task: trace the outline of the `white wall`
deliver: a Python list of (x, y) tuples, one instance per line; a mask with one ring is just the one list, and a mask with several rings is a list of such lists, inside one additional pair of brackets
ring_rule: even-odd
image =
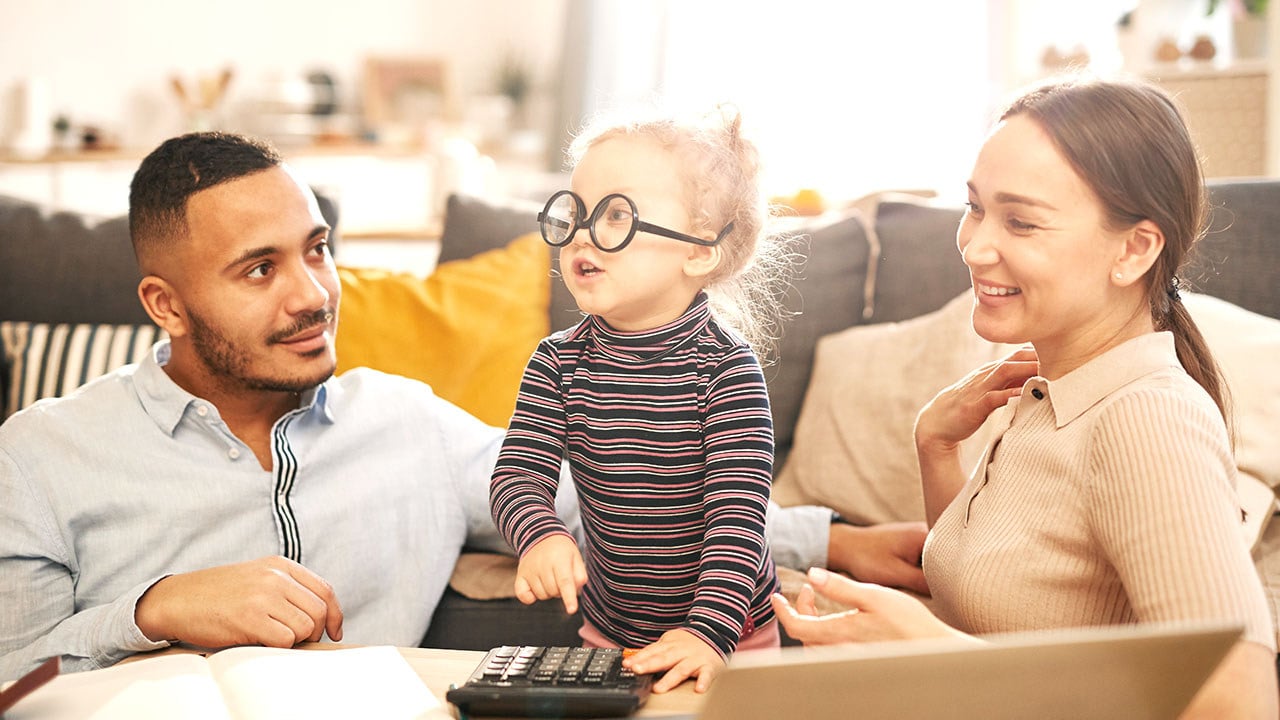
[(177, 0), (0, 0), (0, 98), (10, 103), (10, 90), (20, 81), (35, 79), (44, 87), (50, 115), (63, 111), (78, 124), (100, 124), (129, 147), (148, 147), (185, 127), (168, 79), (175, 74), (192, 83), (199, 74), (212, 74), (229, 65), (236, 73), (227, 98), (232, 108), (260, 98), (276, 77), (296, 78), (320, 68), (333, 74), (346, 100), (355, 101), (363, 58), (369, 55), (439, 55), (449, 59), (462, 94), (492, 93), (497, 65), (512, 50), (532, 65), (537, 84), (550, 85), (564, 19), (565, 0), (222, 0), (212, 3)]

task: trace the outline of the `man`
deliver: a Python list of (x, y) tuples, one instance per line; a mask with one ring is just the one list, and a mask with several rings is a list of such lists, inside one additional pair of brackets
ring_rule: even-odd
[[(0, 428), (0, 680), (12, 679), (49, 656), (61, 655), (67, 670), (103, 668), (130, 654), (181, 642), (206, 647), (251, 643), (282, 647), (323, 637), (365, 644), (416, 645), (423, 635), (462, 547), (510, 552), (492, 525), (487, 506), (488, 482), (503, 434), (435, 396), (422, 383), (363, 369), (332, 378), (340, 285), (326, 242), (328, 230), (313, 196), (270, 147), (240, 136), (204, 132), (169, 140), (144, 159), (130, 187), (130, 223), (135, 252), (144, 277), (137, 292), (152, 320), (170, 335), (144, 361), (101, 378), (75, 394), (19, 413)], [(774, 510), (776, 554), (802, 566), (827, 563), (886, 582), (914, 583), (923, 532), (827, 526), (830, 512), (820, 508)], [(563, 483), (559, 509), (569, 519), (577, 514), (570, 483)]]

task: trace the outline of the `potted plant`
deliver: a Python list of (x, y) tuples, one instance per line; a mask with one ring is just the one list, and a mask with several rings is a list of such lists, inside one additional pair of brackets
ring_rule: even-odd
[[(1257, 16), (1261, 16), (1265, 14), (1267, 4), (1267, 0), (1229, 0), (1233, 13), (1239, 15), (1244, 14)], [(1220, 3), (1220, 0), (1208, 0), (1208, 5), (1206, 15), (1213, 15)]]
[(525, 106), (532, 83), (529, 70), (524, 62), (514, 54), (509, 53), (504, 58), (498, 70), (497, 83), (499, 92), (510, 101), (513, 121), (517, 127), (523, 126), (527, 120)]

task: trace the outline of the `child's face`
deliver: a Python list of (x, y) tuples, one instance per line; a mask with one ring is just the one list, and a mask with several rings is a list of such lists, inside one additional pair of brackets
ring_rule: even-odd
[[(700, 288), (720, 251), (639, 231), (621, 252), (605, 253), (594, 246), (585, 227), (560, 252), (560, 270), (581, 311), (600, 316), (615, 329), (633, 331), (657, 327), (680, 317)], [(622, 193), (634, 201), (640, 219), (663, 227), (709, 239), (715, 236), (693, 232), (676, 159), (671, 153), (649, 137), (624, 135), (610, 138), (591, 146), (572, 173), (571, 188), (583, 200), (588, 215), (607, 194)]]

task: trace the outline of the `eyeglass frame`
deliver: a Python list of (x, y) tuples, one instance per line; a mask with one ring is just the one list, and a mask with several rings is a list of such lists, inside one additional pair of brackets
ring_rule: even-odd
[[(637, 232), (641, 231), (706, 247), (718, 246), (735, 226), (731, 220), (714, 239), (710, 240), (689, 235), (641, 220), (635, 202), (623, 193), (611, 193), (600, 200), (589, 216), (583, 216), (585, 201), (572, 190), (560, 190), (551, 196), (537, 216), (541, 235), (544, 241), (552, 247), (563, 247), (570, 244), (578, 231), (585, 227), (588, 231), (594, 246), (602, 252), (611, 253), (619, 252), (629, 245)], [(613, 198), (620, 198), (628, 203), (633, 220), (628, 235), (616, 246), (611, 248), (603, 246), (596, 235), (595, 225), (600, 214)], [(548, 235), (548, 226), (560, 220), (549, 215), (552, 205), (560, 198), (566, 195), (574, 199), (578, 212), (563, 241), (555, 242)]]

